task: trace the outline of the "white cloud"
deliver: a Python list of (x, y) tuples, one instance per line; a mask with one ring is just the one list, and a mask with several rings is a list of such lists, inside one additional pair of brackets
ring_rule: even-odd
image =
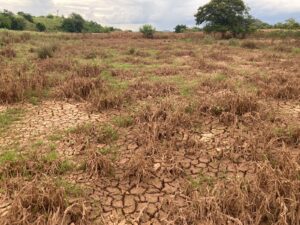
[[(91, 19), (106, 25), (118, 26), (124, 28), (136, 28), (142, 24), (150, 23), (161, 29), (171, 29), (177, 24), (183, 24), (194, 25), (194, 15), (198, 7), (210, 0), (122, 0), (38, 0), (0, 0), (0, 7), (3, 9), (8, 9), (16, 12), (21, 11), (29, 12), (35, 15), (44, 15), (50, 13), (56, 14), (58, 10), (60, 15), (68, 15), (72, 12), (76, 12), (81, 14), (87, 19)], [(300, 15), (300, 0), (246, 0), (246, 3), (252, 8), (251, 12), (256, 16), (271, 21), (275, 21), (282, 17), (287, 18), (295, 14)], [(295, 19), (300, 19), (299, 17)]]

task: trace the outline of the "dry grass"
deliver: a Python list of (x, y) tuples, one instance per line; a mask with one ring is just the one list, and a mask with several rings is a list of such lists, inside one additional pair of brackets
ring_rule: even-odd
[(299, 224), (300, 215), (299, 214), (299, 181), (297, 177), (299, 172), (296, 168), (294, 163), (287, 158), (279, 160), (289, 160), (286, 162), (280, 162), (286, 166), (284, 169), (274, 168), (267, 164), (260, 164), (256, 173), (250, 180), (230, 180), (216, 183), (214, 188), (204, 193), (192, 192), (192, 206), (194, 210), (191, 211), (195, 221), (206, 221), (215, 224), (265, 224)]
[(85, 169), (91, 178), (92, 177), (101, 177), (105, 176), (110, 175), (113, 173), (113, 165), (111, 161), (104, 155), (94, 149), (90, 150), (89, 150), (87, 154), (87, 158), (85, 161)]
[(6, 47), (6, 48), (0, 51), (0, 55), (7, 58), (11, 58), (9, 59), (16, 57), (16, 53), (12, 48), (8, 47)]
[(13, 200), (5, 216), (6, 217), (0, 217), (0, 223), (6, 225), (19, 224), (17, 225), (39, 224), (43, 225), (66, 224), (74, 223), (75, 224), (88, 224), (86, 207), (83, 204), (75, 203), (69, 206), (68, 205), (65, 199), (65, 192), (63, 188), (58, 187), (50, 180), (34, 180), (31, 182), (23, 182), (10, 185), (18, 186), (19, 190), (15, 191), (12, 196)]
[[(10, 32), (0, 32), (0, 96), (0, 110), (5, 128), (0, 135), (0, 199), (9, 207), (0, 209), (0, 224), (52, 224), (97, 224), (96, 219), (104, 220), (103, 224), (108, 224), (107, 217), (115, 224), (133, 220), (137, 223), (192, 225), (242, 224), (249, 225), (300, 225), (299, 204), (299, 169), (300, 157), (298, 152), (300, 137), (298, 120), (299, 104), (299, 40), (288, 38), (284, 40), (269, 38), (265, 35), (243, 40), (219, 40), (201, 33), (170, 34), (158, 32), (152, 40), (144, 39), (139, 33), (119, 32), (107, 34), (34, 34)], [(62, 119), (58, 112), (46, 117), (45, 103), (27, 107), (37, 97), (38, 102), (59, 100), (59, 104), (66, 112)], [(31, 110), (46, 120), (34, 125), (46, 131), (33, 138), (30, 125), (36, 120), (31, 117)], [(49, 45), (50, 55), (37, 57), (37, 45), (43, 47), (45, 43), (59, 43), (58, 51)], [(23, 117), (10, 118), (7, 114), (6, 106), (15, 108), (15, 103), (26, 112)], [(76, 113), (79, 125), (65, 131), (69, 113)], [(48, 138), (47, 128), (60, 134), (58, 139)], [(79, 106), (73, 111), (73, 107), (64, 107), (64, 101)], [(6, 141), (14, 144), (6, 146)]]

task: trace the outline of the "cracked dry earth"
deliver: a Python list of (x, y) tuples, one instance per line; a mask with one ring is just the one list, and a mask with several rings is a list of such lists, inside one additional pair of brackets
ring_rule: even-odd
[[(230, 147), (230, 143), (234, 141), (234, 137), (228, 127), (222, 125), (214, 118), (206, 120), (201, 131), (191, 136), (183, 132), (180, 139), (177, 150), (173, 152), (171, 156), (157, 157), (153, 159), (147, 179), (140, 180), (126, 175), (128, 166), (132, 161), (133, 156), (143, 151), (143, 143), (139, 143), (137, 138), (139, 131), (134, 128), (121, 130), (121, 136), (116, 144), (119, 156), (115, 163), (114, 177), (105, 177), (93, 178), (82, 172), (76, 172), (66, 175), (65, 179), (82, 186), (87, 193), (91, 216), (95, 224), (117, 224), (168, 224), (170, 220), (168, 213), (171, 207), (176, 207), (176, 210), (183, 211), (188, 207), (188, 200), (183, 190), (187, 180), (196, 179), (203, 175), (212, 179), (222, 179), (222, 177), (247, 177), (254, 173), (256, 169), (255, 163), (246, 160), (238, 154), (228, 159), (219, 160), (218, 155), (222, 154), (223, 150)], [(109, 121), (111, 115), (97, 114), (90, 114), (85, 109), (85, 105), (81, 103), (70, 103), (49, 101), (36, 106), (27, 105), (17, 106), (25, 109), (24, 115), (10, 127), (9, 131), (0, 137), (0, 146), (10, 145), (17, 141), (25, 145), (31, 144), (36, 140), (45, 138), (50, 134), (58, 130), (64, 130), (85, 123), (96, 122), (103, 123)], [(67, 138), (59, 142), (59, 150), (61, 155), (74, 161), (83, 154), (84, 146), (77, 146)], [(300, 107), (298, 103), (285, 103), (274, 106), (282, 115), (299, 119)], [(200, 151), (189, 151), (189, 145), (191, 141), (199, 146)], [(1, 206), (2, 214), (10, 204), (6, 203)], [(5, 111), (8, 107), (2, 106), (0, 110)]]
[(12, 106), (4, 106), (0, 107), (0, 112), (10, 108), (16, 108), (20, 109), (25, 112), (22, 114), (21, 119), (15, 122), (10, 126), (9, 131), (4, 133), (5, 134), (0, 135), (0, 146), (8, 146), (13, 144), (17, 142), (22, 145), (25, 145), (32, 141), (45, 138), (50, 135), (53, 131), (63, 130), (88, 122), (93, 122), (97, 121), (100, 122), (105, 120), (104, 116), (99, 114), (91, 114), (85, 111), (85, 104), (48, 101), (43, 103), (39, 105), (34, 105), (28, 104)]
[[(234, 141), (231, 131), (225, 126), (221, 126), (217, 119), (211, 118), (206, 121), (201, 132), (191, 136), (184, 133), (180, 134), (181, 140), (177, 150), (170, 156), (154, 158), (147, 179), (140, 180), (135, 177), (126, 176), (127, 165), (132, 163), (133, 156), (143, 151), (144, 146), (137, 139), (138, 130), (134, 128), (121, 130), (122, 135), (116, 143), (119, 156), (115, 163), (114, 177), (105, 177), (93, 178), (82, 172), (76, 172), (66, 175), (65, 179), (82, 186), (87, 193), (91, 216), (95, 224), (117, 224), (168, 224), (170, 220), (168, 213), (171, 207), (176, 207), (176, 210), (183, 211), (188, 207), (188, 200), (183, 192), (187, 180), (196, 178), (203, 175), (212, 179), (222, 179), (222, 177), (247, 177), (254, 173), (256, 169), (255, 163), (246, 160), (238, 154), (229, 159), (218, 160), (218, 155), (222, 154), (223, 150), (230, 147), (230, 142)], [(84, 104), (77, 104), (62, 102), (45, 102), (38, 106), (26, 105), (21, 106), (27, 110), (21, 119), (15, 122), (0, 140), (1, 145), (9, 145), (17, 140), (26, 145), (34, 140), (43, 139), (52, 132), (65, 129), (89, 122), (104, 122), (109, 120), (109, 116), (101, 114), (90, 114), (86, 112)], [(74, 161), (83, 154), (84, 147), (75, 145), (67, 139), (59, 142), (59, 150), (62, 155)], [(299, 104), (277, 104), (278, 111), (285, 115), (289, 115), (295, 118), (299, 118)], [(204, 151), (196, 151), (190, 152), (188, 147), (191, 140)], [(9, 204), (0, 206), (3, 213)], [(0, 110), (5, 110), (4, 105)]]

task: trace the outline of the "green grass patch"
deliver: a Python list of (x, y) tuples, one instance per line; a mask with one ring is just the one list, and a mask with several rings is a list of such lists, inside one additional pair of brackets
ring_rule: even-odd
[(131, 116), (117, 116), (113, 118), (113, 124), (119, 127), (126, 128), (131, 126), (132, 124), (133, 126), (134, 120)]
[(21, 157), (19, 153), (18, 153), (14, 150), (9, 150), (7, 151), (6, 151), (1, 154), (0, 155), (0, 165), (2, 165), (8, 162), (14, 162), (18, 161)]
[(117, 130), (115, 129), (110, 125), (106, 124), (106, 125), (101, 126), (99, 132), (98, 139), (100, 142), (109, 143), (110, 143), (117, 140), (119, 136)]
[(43, 161), (44, 160), (47, 162), (52, 162), (58, 159), (58, 153), (56, 151), (52, 151), (48, 153), (43, 157)]
[(63, 139), (63, 135), (60, 133), (55, 133), (50, 135), (49, 135), (47, 139), (50, 141), (54, 142), (59, 141)]
[(6, 131), (10, 125), (11, 125), (16, 121), (20, 120), (21, 117), (23, 113), (23, 110), (15, 108), (13, 109), (8, 109), (5, 111), (0, 113), (0, 133)]
[(296, 47), (292, 49), (292, 52), (295, 54), (300, 54), (300, 48)]
[(70, 182), (61, 179), (57, 179), (55, 183), (56, 183), (56, 185), (63, 188), (64, 189), (67, 196), (68, 197), (81, 197), (84, 193), (83, 189), (78, 185), (70, 183)]
[(72, 170), (75, 166), (73, 162), (72, 164), (72, 162), (68, 160), (65, 160), (61, 162), (58, 168), (58, 172), (59, 174), (63, 174), (69, 171), (73, 171)]

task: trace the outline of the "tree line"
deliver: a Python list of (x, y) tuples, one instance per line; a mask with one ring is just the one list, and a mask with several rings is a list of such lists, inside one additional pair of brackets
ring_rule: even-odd
[(15, 15), (12, 11), (4, 10), (0, 14), (0, 28), (12, 30), (28, 30), (44, 32), (45, 31), (57, 31), (77, 33), (85, 32), (88, 33), (105, 33), (117, 30), (116, 28), (103, 26), (93, 21), (88, 21), (84, 19), (80, 14), (73, 13), (66, 18), (63, 16), (56, 16), (52, 15), (44, 16), (39, 16), (37, 17), (30, 14), (29, 13), (19, 12)]
[[(300, 24), (296, 20), (292, 18), (274, 25), (271, 25), (253, 17), (250, 14), (250, 8), (246, 6), (243, 0), (211, 0), (210, 2), (198, 8), (197, 12), (195, 15), (196, 25), (201, 25), (203, 28), (195, 27), (190, 28), (185, 25), (178, 25), (174, 28), (176, 33), (204, 31), (208, 33), (220, 33), (224, 39), (227, 36), (240, 37), (244, 37), (248, 34), (260, 29), (284, 29), (293, 30), (300, 29)], [(25, 30), (48, 31), (58, 31), (80, 33), (82, 32), (95, 33), (109, 32), (119, 30), (112, 27), (105, 27), (93, 21), (87, 21), (80, 14), (73, 13), (68, 17), (49, 15), (45, 17), (43, 16), (36, 17), (24, 12), (19, 12), (15, 14), (7, 10), (2, 11), (4, 12), (0, 12), (0, 28), (4, 28), (14, 30)], [(151, 38), (156, 30), (152, 25), (145, 25), (140, 30), (146, 37)]]

